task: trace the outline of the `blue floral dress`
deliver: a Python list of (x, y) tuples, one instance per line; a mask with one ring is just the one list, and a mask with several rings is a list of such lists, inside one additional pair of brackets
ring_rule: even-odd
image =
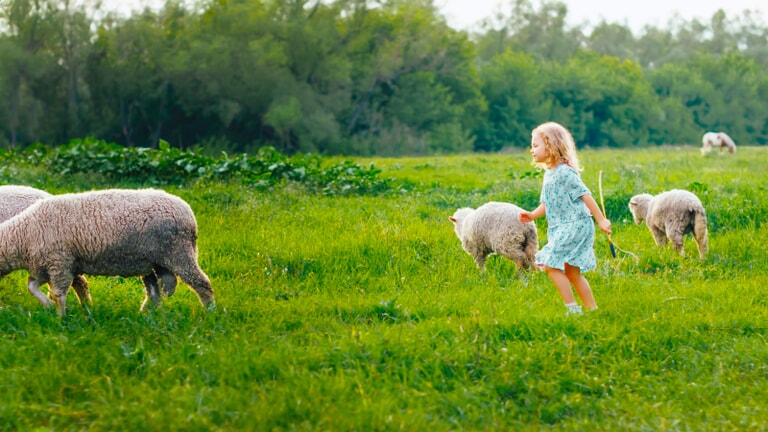
[(565, 263), (578, 268), (583, 272), (596, 268), (596, 260), (593, 248), (595, 235), (595, 229), (591, 214), (581, 197), (591, 193), (582, 180), (576, 170), (566, 164), (561, 164), (545, 172), (540, 200), (545, 205), (546, 219), (548, 224), (547, 235), (548, 242), (536, 255), (536, 265), (545, 266), (565, 270)]

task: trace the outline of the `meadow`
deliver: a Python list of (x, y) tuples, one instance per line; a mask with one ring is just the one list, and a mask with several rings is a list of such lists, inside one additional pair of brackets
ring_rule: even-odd
[[(144, 295), (139, 278), (89, 277), (94, 304), (83, 308), (70, 292), (68, 313), (62, 320), (27, 293), (25, 271), (16, 271), (0, 279), (0, 430), (255, 430), (263, 431), (518, 430), (766, 430), (768, 414), (768, 298), (762, 290), (768, 282), (766, 161), (768, 148), (741, 146), (735, 155), (701, 155), (696, 147), (580, 151), (584, 181), (598, 198), (598, 172), (603, 171), (603, 193), (616, 244), (625, 251), (612, 258), (605, 235), (596, 233), (597, 269), (587, 274), (600, 309), (580, 316), (567, 316), (558, 293), (541, 271), (516, 271), (513, 263), (494, 255), (482, 275), (460, 245), (448, 218), (458, 207), (476, 207), (488, 201), (509, 201), (531, 210), (537, 203), (542, 179), (527, 153), (353, 160), (382, 169), (380, 175), (403, 187), (385, 195), (325, 196), (288, 183), (265, 191), (235, 182), (202, 182), (165, 189), (189, 201), (198, 218), (200, 264), (212, 280), (218, 309), (206, 313), (184, 283), (156, 311), (138, 312)], [(655, 245), (646, 225), (634, 225), (627, 206), (630, 196), (643, 192), (656, 193), (676, 187), (694, 191), (707, 207), (710, 254), (700, 261), (693, 240), (687, 238), (685, 258)], [(90, 187), (105, 188), (114, 184), (88, 184), (87, 177), (60, 178), (30, 172), (19, 181), (57, 193)], [(546, 243), (546, 221), (539, 219), (540, 247)]]

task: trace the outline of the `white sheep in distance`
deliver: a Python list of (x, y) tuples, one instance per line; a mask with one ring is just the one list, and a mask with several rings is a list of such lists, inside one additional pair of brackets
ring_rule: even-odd
[[(63, 316), (66, 311), (66, 294), (74, 276), (80, 274), (129, 277), (140, 276), (145, 286), (146, 294), (141, 310), (151, 301), (156, 306), (160, 301), (159, 279), (167, 295), (174, 292), (178, 276), (195, 291), (201, 303), (211, 309), (214, 305), (213, 291), (209, 279), (199, 266), (197, 260), (197, 222), (190, 206), (180, 198), (162, 191), (150, 189), (136, 190), (111, 189), (99, 191), (58, 195), (36, 202), (18, 215), (0, 225), (0, 277), (18, 269), (29, 271), (28, 289), (43, 305), (50, 306), (57, 305), (58, 313)], [(48, 282), (54, 303), (40, 292), (39, 286)]]
[(723, 132), (708, 132), (703, 135), (702, 140), (703, 145), (701, 149), (701, 153), (704, 154), (711, 152), (713, 147), (717, 147), (721, 150), (726, 149), (731, 154), (735, 153), (736, 149), (736, 145), (729, 135)]
[(453, 223), (456, 234), (460, 240), (464, 250), (473, 257), (479, 269), (485, 272), (485, 263), (488, 256), (492, 254), (497, 254), (509, 259), (515, 263), (518, 269), (527, 269), (532, 267), (538, 250), (538, 236), (536, 227), (533, 222), (523, 223), (519, 221), (519, 215), (522, 209), (514, 204), (498, 202), (488, 202), (475, 209), (466, 207), (458, 209), (449, 219)]
[(667, 238), (671, 242), (676, 251), (684, 256), (684, 238), (686, 234), (692, 233), (697, 244), (700, 258), (704, 259), (708, 250), (708, 236), (706, 212), (699, 198), (694, 194), (688, 191), (675, 189), (653, 196), (646, 193), (633, 196), (630, 200), (629, 207), (635, 223), (640, 224), (643, 220), (648, 225), (657, 246), (665, 246)]
[[(16, 185), (2, 185), (0, 188), (0, 223), (1, 223), (15, 216), (37, 201), (53, 196), (48, 192), (28, 186)], [(91, 303), (91, 296), (88, 287), (87, 280), (81, 275), (76, 275), (73, 280), (72, 286), (80, 303)]]

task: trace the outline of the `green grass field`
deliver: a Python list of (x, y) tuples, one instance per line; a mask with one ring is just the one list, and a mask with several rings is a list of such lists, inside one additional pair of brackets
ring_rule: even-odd
[[(768, 282), (767, 172), (768, 148), (741, 146), (735, 155), (701, 155), (696, 147), (672, 147), (637, 150), (582, 150), (583, 180), (598, 198), (598, 172), (603, 170), (603, 190), (616, 244), (640, 258), (623, 253), (611, 259), (605, 235), (596, 234), (597, 269), (587, 274), (600, 309), (587, 315), (567, 317), (560, 297), (543, 272), (516, 272), (513, 263), (493, 256), (483, 276), (460, 246), (448, 218), (457, 207), (476, 206), (488, 201), (509, 201), (531, 210), (537, 203), (541, 182), (526, 153), (367, 160), (410, 191), (379, 196), (325, 197), (289, 185), (268, 193), (236, 184), (200, 184), (167, 190), (188, 200), (198, 217), (200, 263), (213, 282), (218, 309), (207, 314), (185, 284), (156, 311), (138, 312), (144, 293), (138, 278), (89, 277), (94, 305), (80, 308), (72, 292), (66, 318), (43, 308), (25, 289), (26, 272), (18, 271), (0, 279), (0, 428), (4, 430), (324, 430), (765, 430), (768, 416), (768, 300), (763, 290)], [(682, 187), (698, 194), (708, 210), (710, 254), (701, 262), (692, 239), (686, 241), (686, 258), (655, 246), (646, 225), (634, 225), (626, 203), (633, 194), (659, 191)], [(67, 180), (50, 179), (49, 190), (66, 191)], [(546, 243), (546, 221), (539, 219), (540, 247)]]

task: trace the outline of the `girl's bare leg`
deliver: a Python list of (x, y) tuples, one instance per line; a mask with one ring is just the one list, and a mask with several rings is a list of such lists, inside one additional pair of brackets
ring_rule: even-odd
[(597, 308), (590, 285), (586, 279), (581, 273), (579, 267), (570, 266), (570, 265), (566, 263), (564, 276), (573, 286), (580, 298), (586, 310), (591, 310)]
[[(558, 290), (565, 304), (570, 304), (576, 302), (570, 285), (571, 283), (565, 273), (557, 268), (545, 267), (544, 269), (550, 279)], [(566, 271), (568, 267), (566, 263)]]

